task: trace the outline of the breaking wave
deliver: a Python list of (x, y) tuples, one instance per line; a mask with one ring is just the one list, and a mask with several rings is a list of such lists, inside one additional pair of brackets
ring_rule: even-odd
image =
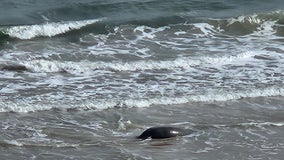
[(9, 102), (1, 101), (0, 104), (0, 112), (30, 112), (46, 110), (57, 109), (67, 110), (71, 109), (80, 110), (102, 110), (114, 108), (119, 108), (123, 107), (128, 108), (134, 107), (141, 108), (154, 106), (159, 105), (174, 105), (190, 103), (199, 102), (220, 102), (236, 100), (246, 98), (268, 97), (279, 96), (284, 96), (284, 88), (276, 87), (269, 87), (261, 89), (254, 89), (242, 91), (221, 91), (219, 90), (209, 91), (205, 94), (190, 95), (179, 97), (160, 97), (144, 99), (143, 98), (139, 99), (131, 99), (119, 100), (115, 99), (111, 100), (87, 100), (84, 102), (73, 103), (63, 102), (62, 103), (58, 102), (50, 102), (48, 103), (40, 102), (40, 104), (28, 101)]
[(245, 52), (240, 54), (228, 56), (218, 57), (200, 57), (197, 59), (184, 57), (175, 59), (171, 61), (154, 61), (150, 60), (146, 61), (120, 62), (122, 61), (112, 62), (93, 62), (89, 61), (77, 62), (66, 61), (68, 62), (46, 60), (42, 59), (38, 60), (33, 60), (22, 62), (14, 67), (12, 66), (4, 66), (1, 68), (7, 68), (6, 70), (15, 68), (16, 69), (20, 68), (25, 68), (32, 72), (45, 72), (49, 73), (62, 72), (75, 73), (73, 74), (80, 73), (91, 72), (95, 70), (125, 71), (150, 70), (171, 70), (179, 68), (182, 69), (189, 69), (192, 67), (204, 64), (218, 65), (231, 64), (235, 62), (239, 62), (243, 60), (253, 59), (256, 53), (252, 52)]
[(250, 35), (261, 36), (266, 35), (281, 34), (283, 35), (280, 28), (283, 27), (284, 21), (284, 11), (280, 10), (279, 11), (275, 11), (267, 13), (263, 13), (241, 16), (236, 17), (222, 20), (209, 20), (209, 24), (214, 26), (215, 30), (217, 31), (225, 33), (231, 35), (235, 35), (239, 36)]
[(77, 30), (81, 28), (95, 23), (102, 20), (103, 19), (94, 19), (92, 20), (75, 21), (61, 22), (54, 22), (42, 24), (32, 25), (11, 26), (7, 27), (1, 27), (0, 30), (0, 38), (6, 36), (4, 35), (8, 35), (9, 37), (21, 39), (25, 40), (43, 36), (44, 37), (51, 37), (69, 32), (73, 30)]
[[(118, 23), (110, 22), (112, 21), (105, 22), (107, 27), (118, 27), (114, 25), (126, 25), (123, 23), (129, 24), (149, 26), (171, 26), (175, 24), (182, 23), (189, 24), (198, 29), (203, 35), (223, 33), (230, 35), (238, 36), (251, 35), (251, 34), (259, 36), (276, 34), (283, 35), (284, 15), (284, 11), (280, 10), (275, 11), (267, 13), (261, 13), (249, 15), (244, 15), (232, 18), (224, 19), (220, 19), (196, 20), (195, 19), (193, 23), (185, 18), (177, 22), (168, 23), (161, 25), (152, 25), (145, 22), (141, 20), (141, 23), (128, 21)], [(86, 26), (94, 24), (105, 19), (104, 17), (99, 19), (95, 19), (75, 21), (52, 22), (41, 24), (30, 25), (8, 26), (4, 26), (0, 27), (0, 40), (5, 39), (9, 37), (26, 40), (38, 37), (51, 37), (69, 32), (74, 30), (78, 30)]]

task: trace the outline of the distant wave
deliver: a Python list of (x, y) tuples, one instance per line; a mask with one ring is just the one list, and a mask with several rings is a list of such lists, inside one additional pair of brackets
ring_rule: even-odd
[[(173, 17), (169, 15), (164, 17), (158, 17), (155, 19), (127, 20), (120, 22), (107, 21), (104, 25), (108, 25), (109, 27), (113, 27), (118, 25), (122, 25), (131, 24), (139, 26), (149, 26), (153, 27), (170, 26), (174, 24), (180, 24), (185, 23), (186, 25), (190, 25), (199, 30), (201, 35), (202, 34), (206, 36), (211, 35), (215, 35), (221, 33), (229, 35), (237, 36), (254, 35), (258, 36), (278, 34), (283, 35), (283, 29), (284, 13), (283, 9), (276, 11), (265, 13), (260, 13), (249, 15), (244, 15), (236, 17), (224, 19), (196, 19), (192, 22), (184, 18), (177, 16)], [(8, 26), (4, 26), (0, 27), (0, 40), (9, 37), (26, 40), (38, 37), (51, 37), (69, 32), (75, 30), (79, 30), (84, 27), (89, 25), (94, 24), (105, 19), (104, 17), (99, 19), (95, 19), (76, 21), (71, 21), (53, 22), (41, 24), (30, 25)], [(134, 31), (138, 30), (142, 28), (137, 27)], [(181, 19), (177, 20), (174, 19)]]
[(248, 34), (259, 36), (268, 35), (279, 34), (277, 33), (282, 31), (277, 28), (282, 27), (283, 27), (284, 14), (284, 10), (277, 10), (279, 11), (275, 11), (266, 13), (261, 13), (249, 15), (244, 15), (232, 18), (226, 19), (216, 20), (218, 19), (213, 19), (208, 21), (209, 24), (212, 25), (211, 28), (207, 29), (206, 32), (210, 32), (211, 29), (214, 25), (214, 31), (221, 32), (231, 35), (241, 35), (239, 36), (250, 35)]
[(42, 24), (32, 25), (11, 26), (7, 27), (1, 27), (0, 30), (0, 38), (8, 35), (10, 37), (26, 40), (24, 39), (30, 39), (43, 36), (44, 37), (52, 37), (57, 35), (66, 33), (73, 30), (77, 30), (88, 25), (90, 25), (102, 20), (103, 19), (95, 19), (91, 20), (76, 21), (58, 22), (54, 22)]

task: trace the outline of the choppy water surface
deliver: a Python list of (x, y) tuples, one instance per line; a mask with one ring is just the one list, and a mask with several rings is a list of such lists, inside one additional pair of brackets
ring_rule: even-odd
[[(278, 98), (258, 98), (249, 100), (235, 102), (213, 103), (208, 104), (200, 103), (164, 106), (152, 106), (149, 108), (124, 108), (99, 111), (57, 111), (59, 110), (25, 113), (1, 113), (1, 154), (3, 159), (94, 159), (98, 158), (105, 159), (209, 159), (282, 159), (284, 146), (283, 139), (283, 110), (282, 108), (283, 100)], [(133, 139), (149, 126), (170, 125), (193, 130), (193, 134), (187, 136), (163, 140), (152, 140), (138, 141)]]
[[(283, 58), (284, 12), (282, 1), (267, 2), (263, 1), (223, 1), (219, 0), (205, 1), (101, 1), (90, 0), (62, 2), (58, 1), (41, 1), (7, 1), (1, 2), (0, 17), (0, 102), (1, 120), (0, 153), (5, 159), (134, 159), (199, 159), (281, 159), (284, 145), (283, 138), (283, 98), (284, 94), (283, 81), (284, 62)], [(192, 129), (196, 132), (191, 135), (163, 141), (135, 141), (134, 137), (150, 126), (171, 125)]]

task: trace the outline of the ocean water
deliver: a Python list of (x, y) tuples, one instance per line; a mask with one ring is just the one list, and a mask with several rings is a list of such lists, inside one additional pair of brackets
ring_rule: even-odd
[[(279, 160), (284, 157), (284, 86), (284, 1), (278, 0), (267, 1), (263, 0), (141, 0), (67, 0), (1, 0), (0, 5), (0, 158), (4, 160), (32, 159), (37, 160), (50, 159), (54, 160), (89, 159), (226, 159), (264, 159)], [(192, 135), (170, 139), (137, 141), (135, 137), (149, 127), (169, 125), (194, 130)]]

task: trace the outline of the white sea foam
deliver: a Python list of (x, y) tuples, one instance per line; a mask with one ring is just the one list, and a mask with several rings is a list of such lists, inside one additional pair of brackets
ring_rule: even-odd
[(207, 23), (196, 23), (192, 25), (194, 26), (194, 27), (199, 29), (204, 35), (210, 35), (215, 32), (216, 32), (215, 27), (214, 26)]
[(39, 60), (34, 60), (21, 63), (26, 66), (29, 69), (34, 72), (56, 72), (67, 71), (73, 73), (79, 73), (91, 71), (98, 69), (106, 70), (123, 71), (147, 70), (164, 69), (185, 68), (187, 68), (200, 64), (200, 60), (180, 59), (175, 59), (177, 60), (169, 61), (151, 61), (125, 62), (126, 63), (120, 62), (115, 62), (111, 63), (105, 62), (61, 62), (57, 61)]
[(263, 22), (263, 19), (259, 18), (257, 14), (253, 14), (255, 15), (247, 16), (239, 16), (235, 18), (231, 18), (227, 20), (228, 22), (227, 26), (228, 25), (231, 25), (237, 22), (243, 23), (248, 22), (252, 24), (259, 24)]
[(241, 61), (245, 61), (251, 59), (256, 55), (257, 55), (257, 53), (249, 51), (248, 52), (244, 52), (236, 55), (227, 56), (219, 57), (201, 57), (201, 61), (211, 64), (220, 65), (222, 65), (234, 63), (240, 63)]
[(24, 65), (29, 69), (34, 72), (59, 72), (63, 71), (64, 65), (64, 64), (69, 65), (63, 62), (54, 61), (44, 60), (30, 60), (32, 61), (22, 62), (23, 66)]
[(139, 39), (145, 38), (150, 39), (151, 39), (155, 38), (155, 34), (159, 32), (164, 31), (164, 30), (170, 28), (168, 27), (164, 27), (154, 28), (146, 26), (139, 26), (135, 28), (134, 31), (135, 32), (140, 32), (142, 34), (140, 38)]
[[(28, 112), (44, 110), (49, 110), (54, 108), (63, 109), (101, 110), (113, 108), (128, 107), (135, 107), (140, 108), (149, 107), (157, 105), (173, 105), (189, 103), (196, 102), (210, 102), (227, 101), (236, 100), (244, 98), (268, 97), (273, 96), (284, 96), (284, 89), (279, 87), (270, 87), (262, 89), (254, 89), (243, 91), (209, 91), (205, 94), (190, 95), (179, 97), (160, 97), (144, 99), (133, 99), (119, 100), (115, 99), (111, 100), (89, 100), (84, 102), (76, 103), (70, 103), (61, 101), (52, 103), (48, 103), (44, 104), (42, 101), (40, 104), (28, 101), (8, 102), (0, 101), (0, 112), (11, 112), (9, 111), (18, 112)], [(59, 103), (61, 104), (54, 104)]]
[(257, 89), (245, 91), (234, 92), (230, 92), (212, 91), (204, 95), (196, 95), (180, 97), (165, 97), (153, 98), (145, 100), (140, 100), (142, 99), (136, 100), (132, 100), (132, 99), (124, 101), (123, 103), (125, 106), (146, 107), (154, 105), (165, 105), (182, 104), (190, 102), (205, 102), (224, 101), (235, 100), (243, 98), (254, 98), (258, 97), (275, 96), (284, 96), (284, 89), (280, 88), (270, 87), (271, 88), (261, 89)]
[(188, 33), (184, 31), (180, 31), (173, 33), (178, 36), (181, 35)]
[(80, 145), (78, 144), (74, 144), (66, 143), (62, 141), (58, 140), (54, 140), (46, 138), (22, 138), (24, 139), (12, 140), (3, 140), (3, 144), (4, 143), (8, 145), (20, 147), (25, 146), (32, 146), (53, 147), (59, 148), (64, 147), (77, 147)]
[(239, 16), (235, 18), (230, 18), (227, 20), (228, 24), (226, 25), (231, 25), (237, 22), (241, 23), (245, 23), (247, 22), (251, 24), (261, 24), (267, 21), (276, 21), (282, 18), (284, 14), (283, 10), (276, 10), (278, 11), (274, 11), (261, 14), (255, 14), (243, 16)]
[[(236, 23), (248, 23), (252, 25), (257, 27), (253, 33), (250, 35), (258, 36), (271, 36), (275, 34), (277, 32), (275, 27), (277, 24), (278, 19), (279, 21), (279, 16), (284, 14), (280, 12), (271, 12), (273, 13), (269, 13), (266, 15), (261, 15), (255, 14), (248, 16), (240, 16), (236, 18), (231, 18), (226, 21), (228, 22), (227, 26), (233, 25)], [(270, 38), (272, 37), (268, 37)]]
[(245, 52), (240, 54), (228, 56), (218, 57), (199, 57), (199, 59), (195, 59), (187, 57), (178, 58), (171, 61), (156, 61), (148, 60), (144, 61), (124, 62), (89, 62), (91, 61), (73, 62), (52, 61), (46, 60), (32, 60), (20, 63), (33, 72), (57, 72), (66, 71), (72, 73), (81, 73), (93, 71), (98, 69), (102, 70), (125, 71), (148, 70), (155, 70), (166, 69), (170, 70), (178, 68), (189, 69), (194, 66), (203, 65), (223, 65), (232, 63), (236, 62), (237, 63), (241, 61), (245, 61), (252, 58), (257, 54), (253, 52)]
[(238, 125), (245, 126), (253, 126), (262, 127), (271, 126), (280, 127), (284, 126), (284, 122), (251, 122), (247, 123), (241, 123)]
[(4, 140), (4, 144), (5, 143), (9, 145), (16, 146), (20, 147), (24, 145), (24, 144), (16, 140)]
[(93, 24), (103, 19), (94, 19), (92, 20), (73, 21), (61, 22), (54, 22), (36, 25), (26, 25), (9, 27), (5, 29), (4, 33), (5, 33), (12, 37), (22, 39), (30, 39), (41, 36), (45, 36), (50, 37), (65, 33), (70, 31), (73, 30), (79, 29), (88, 25)]
[(275, 34), (276, 32), (275, 28), (274, 28), (276, 24), (277, 21), (266, 21), (262, 23), (261, 23), (260, 27), (257, 28), (257, 31), (254, 31), (253, 35), (260, 36), (271, 36)]

